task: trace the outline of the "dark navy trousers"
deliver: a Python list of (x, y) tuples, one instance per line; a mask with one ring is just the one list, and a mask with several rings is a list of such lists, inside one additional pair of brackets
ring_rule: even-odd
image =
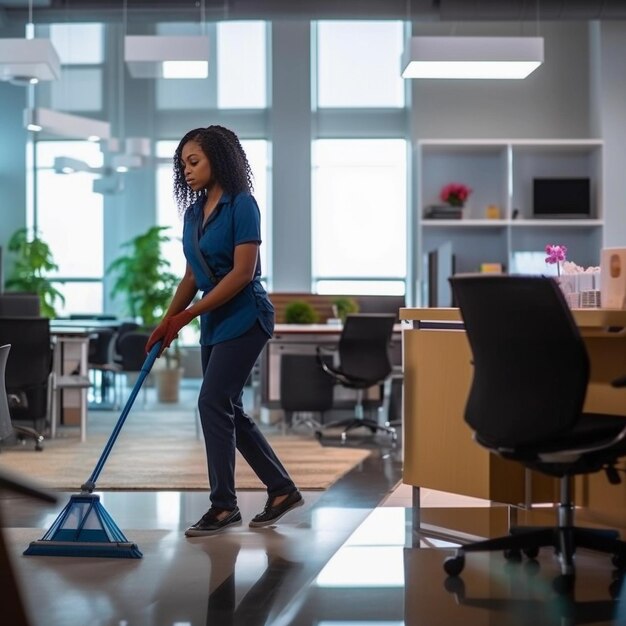
[(237, 504), (235, 489), (235, 461), (237, 449), (267, 488), (268, 496), (273, 497), (289, 493), (296, 488), (294, 483), (253, 419), (244, 412), (242, 399), (244, 386), (257, 358), (269, 339), (258, 322), (242, 336), (211, 346), (201, 346), (203, 377), (198, 403), (207, 456), (211, 504), (219, 509), (233, 510)]

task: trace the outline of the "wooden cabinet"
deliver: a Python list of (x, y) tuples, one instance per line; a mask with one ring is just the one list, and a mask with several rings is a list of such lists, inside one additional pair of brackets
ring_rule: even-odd
[[(515, 271), (520, 252), (541, 252), (549, 242), (568, 246), (570, 260), (584, 266), (599, 264), (599, 255), (603, 240), (602, 165), (602, 141), (598, 140), (423, 140), (418, 142), (416, 157), (417, 171), (415, 213), (410, 221), (409, 247), (411, 258), (409, 270), (410, 301), (426, 305), (427, 254), (447, 242), (451, 243), (456, 272), (479, 272), (482, 263), (500, 263), (507, 271)], [(533, 178), (588, 178), (590, 182), (590, 216), (580, 219), (565, 218), (555, 219), (535, 218), (533, 214)], [(439, 194), (443, 186), (452, 182), (468, 185), (472, 190), (461, 219), (430, 219), (423, 216), (429, 206), (440, 204)], [(487, 217), (490, 206), (492, 217)]]

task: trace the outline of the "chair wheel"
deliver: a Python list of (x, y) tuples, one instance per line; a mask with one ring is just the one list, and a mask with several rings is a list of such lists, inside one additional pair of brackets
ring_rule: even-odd
[(443, 567), (445, 572), (450, 576), (458, 576), (462, 571), (464, 567), (465, 563), (465, 557), (462, 555), (457, 555), (455, 556), (447, 557), (444, 561)]
[(44, 448), (43, 447), (40, 443), (37, 443), (35, 446), (35, 450), (39, 452), (43, 451)]
[(449, 576), (444, 582), (444, 587), (447, 592), (455, 594), (462, 601), (465, 597), (465, 584), (462, 578), (455, 576)]
[(620, 554), (614, 554), (611, 561), (613, 565), (616, 569), (621, 570), (626, 569), (626, 555)]
[(315, 431), (315, 436), (317, 440), (321, 440), (323, 435), (322, 436), (322, 432), (318, 430)]
[(506, 560), (511, 561), (520, 561), (522, 560), (521, 551), (516, 549), (508, 549), (503, 551), (504, 556)]
[(559, 594), (567, 594), (574, 590), (575, 576), (571, 574), (568, 575), (560, 575), (556, 577), (553, 581), (552, 585), (555, 592)]
[(524, 549), (523, 552), (526, 557), (530, 559), (534, 559), (538, 556), (539, 552), (539, 548), (538, 547), (534, 547), (532, 548)]

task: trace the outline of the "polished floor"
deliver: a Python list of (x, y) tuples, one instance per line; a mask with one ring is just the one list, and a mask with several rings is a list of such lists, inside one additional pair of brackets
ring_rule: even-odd
[(411, 489), (401, 485), (400, 449), (387, 446), (384, 437), (376, 441), (355, 436), (348, 445), (370, 446), (373, 451), (369, 458), (326, 491), (305, 492), (306, 504), (283, 518), (274, 528), (250, 529), (246, 522), (264, 506), (264, 492), (238, 492), (244, 524), (212, 537), (187, 539), (182, 530), (201, 516), (207, 506), (206, 492), (108, 492), (101, 494), (103, 505), (131, 541), (136, 542), (143, 553), (143, 559), (110, 559), (22, 556), (23, 550), (52, 524), (70, 494), (60, 494), (59, 505), (42, 505), (7, 492), (0, 496), (7, 543), (32, 625), (39, 626), (292, 626), (515, 625), (626, 624), (626, 596), (606, 557), (582, 551), (577, 554), (577, 578), (574, 590), (565, 596), (556, 592), (553, 584), (558, 574), (556, 561), (550, 551), (543, 551), (538, 560), (507, 564), (501, 553), (469, 555), (461, 578), (448, 579), (441, 564), (454, 547), (456, 538), (502, 533), (508, 523), (507, 509), (481, 501), (423, 490), (421, 523), (426, 532), (417, 537), (412, 531)]

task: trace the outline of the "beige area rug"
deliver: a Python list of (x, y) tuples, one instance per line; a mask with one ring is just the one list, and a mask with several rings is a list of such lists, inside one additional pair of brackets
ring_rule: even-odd
[[(206, 461), (203, 441), (188, 436), (143, 436), (125, 437), (122, 431), (97, 482), (97, 490), (202, 490), (208, 488)], [(90, 436), (86, 443), (81, 444), (77, 438), (63, 438), (46, 441), (44, 452), (35, 452), (29, 442), (25, 447), (4, 449), (0, 454), (0, 468), (20, 472), (52, 489), (75, 491), (90, 476), (109, 436), (99, 435)], [(309, 490), (326, 489), (368, 456), (371, 450), (348, 448), (323, 447), (310, 436), (268, 436), (271, 445), (299, 488)], [(238, 453), (236, 465), (236, 488), (241, 489), (265, 489), (263, 485)]]

